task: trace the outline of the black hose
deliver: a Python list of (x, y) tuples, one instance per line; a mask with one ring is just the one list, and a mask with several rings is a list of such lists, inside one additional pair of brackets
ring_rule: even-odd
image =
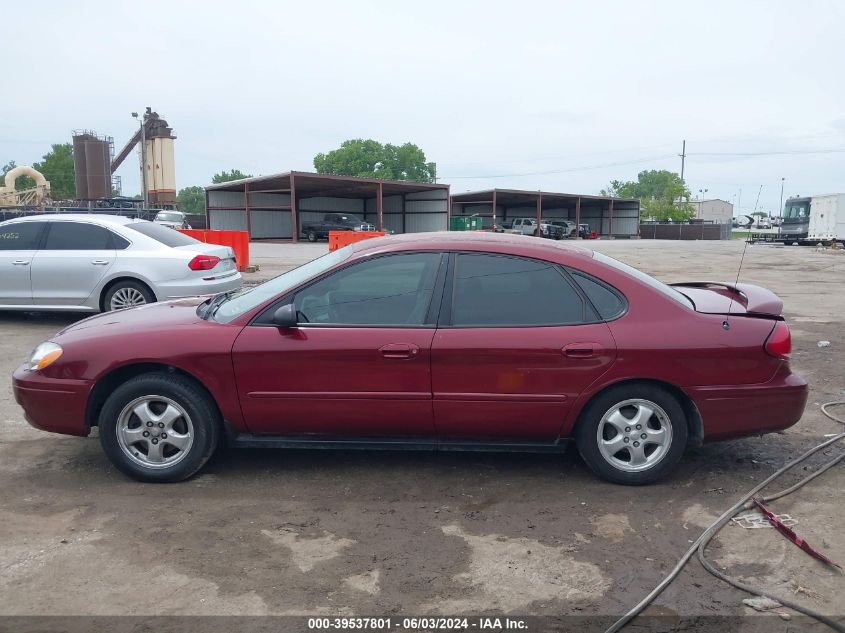
[[(801, 463), (817, 452), (845, 438), (845, 433), (840, 433), (810, 449), (778, 470), (756, 486), (725, 512), (702, 533), (684, 554), (669, 574), (642, 600), (607, 629), (606, 633), (616, 633), (640, 613), (671, 584), (695, 552), (699, 549), (699, 558), (706, 569), (717, 577), (745, 591), (759, 595), (766, 595), (754, 588), (730, 579), (710, 565), (703, 556), (702, 544), (706, 545), (725, 524), (740, 510), (749, 508), (751, 499), (770, 483), (795, 466)], [(768, 500), (780, 498), (802, 487), (845, 458), (845, 454), (838, 456), (807, 477), (786, 489), (763, 499)], [(778, 601), (785, 606), (815, 618), (839, 632), (845, 632), (845, 628), (828, 617), (809, 610), (794, 603), (769, 596), (765, 596)], [(844, 420), (827, 411), (830, 406), (845, 405), (845, 401), (823, 403), (821, 410), (824, 415), (837, 422), (845, 424)]]

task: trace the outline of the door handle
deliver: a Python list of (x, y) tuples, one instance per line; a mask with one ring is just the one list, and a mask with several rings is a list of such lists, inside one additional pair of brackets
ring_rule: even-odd
[(29, 265), (31, 261), (27, 260), (15, 260), (11, 263), (14, 265), (23, 266)]
[(106, 260), (93, 260), (90, 262), (94, 265), (108, 265), (110, 261)]
[(387, 344), (378, 349), (384, 358), (393, 359), (409, 359), (417, 357), (419, 353), (419, 346), (412, 344)]
[(591, 358), (595, 357), (597, 352), (600, 348), (599, 344), (587, 342), (579, 342), (569, 344), (562, 348), (562, 353), (569, 358)]

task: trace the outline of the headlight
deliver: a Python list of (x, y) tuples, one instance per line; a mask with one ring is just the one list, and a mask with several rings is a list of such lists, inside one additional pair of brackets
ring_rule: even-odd
[(33, 352), (29, 364), (30, 371), (37, 371), (45, 368), (55, 362), (62, 355), (63, 351), (60, 346), (52, 342), (44, 342), (37, 346)]

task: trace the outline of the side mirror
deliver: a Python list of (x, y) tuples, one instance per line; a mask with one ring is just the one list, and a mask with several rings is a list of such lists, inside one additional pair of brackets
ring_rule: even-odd
[(294, 328), (298, 325), (296, 311), (293, 303), (289, 303), (278, 308), (273, 315), (273, 322), (277, 327), (288, 328)]

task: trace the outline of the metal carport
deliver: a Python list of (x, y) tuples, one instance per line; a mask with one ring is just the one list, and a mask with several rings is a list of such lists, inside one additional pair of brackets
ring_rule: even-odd
[(587, 224), (602, 237), (633, 237), (638, 235), (640, 208), (639, 200), (601, 196), (507, 189), (492, 189), (452, 195), (451, 201), (451, 216), (474, 215), (482, 217), (483, 226), (490, 229), (495, 224), (523, 217), (535, 217), (537, 221), (546, 220), (565, 219)]
[(209, 229), (248, 230), (251, 239), (290, 239), (297, 242), (302, 221), (318, 220), (327, 212), (355, 213), (383, 230), (404, 233), (443, 230), (448, 229), (449, 185), (381, 180), (293, 171), (272, 175), (255, 177), (206, 186), (206, 212)]

